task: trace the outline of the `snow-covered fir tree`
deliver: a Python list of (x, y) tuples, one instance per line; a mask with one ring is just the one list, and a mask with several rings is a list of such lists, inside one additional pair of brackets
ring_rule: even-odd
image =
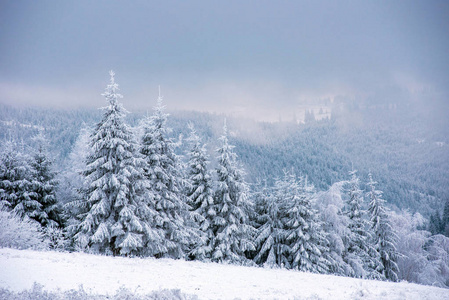
[(372, 229), (374, 234), (373, 239), (376, 251), (377, 251), (380, 257), (382, 268), (381, 273), (387, 280), (394, 281), (398, 281), (398, 267), (397, 263), (398, 255), (395, 244), (397, 239), (397, 237), (391, 226), (387, 210), (385, 206), (385, 200), (382, 199), (382, 192), (376, 189), (377, 182), (373, 181), (371, 173), (369, 177), (368, 187), (369, 191), (366, 195), (370, 201), (369, 206), (369, 210)]
[(12, 141), (7, 141), (3, 146), (0, 158), (0, 196), (1, 206), (8, 210), (13, 211), (18, 216), (23, 218), (26, 216), (35, 220), (40, 213), (41, 209), (41, 205), (36, 199), (36, 195), (33, 190), (32, 185), (32, 170), (29, 163), (29, 157), (21, 152), (21, 147)]
[(326, 235), (322, 228), (322, 224), (317, 217), (318, 213), (312, 206), (313, 186), (309, 185), (305, 177), (301, 177), (298, 182), (295, 174), (291, 173), (286, 173), (284, 178), (285, 184), (284, 194), (285, 208), (285, 229), (287, 232), (286, 240), (288, 247), (289, 259), (289, 263), (288, 267), (296, 270), (318, 273), (328, 273), (331, 264), (327, 258), (329, 249), (327, 244)]
[(258, 186), (254, 195), (254, 199), (256, 217), (255, 226), (257, 229), (255, 240), (256, 247), (256, 254), (253, 260), (258, 264), (269, 267), (282, 267), (288, 264), (288, 254), (286, 242), (286, 233), (284, 221), (285, 209), (285, 181), (281, 180), (277, 180), (274, 188), (270, 189), (265, 186)]
[(62, 212), (56, 197), (56, 191), (58, 183), (55, 178), (56, 174), (52, 168), (52, 163), (48, 156), (47, 150), (47, 141), (41, 132), (35, 139), (37, 143), (37, 149), (30, 163), (32, 171), (32, 189), (35, 199), (40, 205), (39, 209), (35, 213), (34, 219), (36, 220), (44, 227), (48, 226), (53, 227), (60, 227), (62, 224)]
[(144, 246), (144, 242), (148, 227), (145, 221), (147, 210), (145, 204), (142, 200), (145, 191), (142, 176), (143, 171), (139, 165), (139, 160), (136, 154), (137, 148), (132, 131), (124, 121), (124, 117), (127, 112), (118, 100), (123, 97), (118, 92), (118, 86), (115, 82), (114, 71), (110, 71), (110, 83), (103, 94), (109, 105), (104, 108), (103, 118), (96, 126), (91, 135), (90, 146), (93, 152), (87, 159), (84, 175), (86, 184), (83, 195), (83, 199), (76, 204), (84, 211), (80, 216), (81, 220), (75, 239), (81, 247), (85, 246), (89, 247), (91, 251), (116, 255), (140, 254)]
[(210, 259), (211, 255), (211, 248), (210, 243), (214, 236), (212, 228), (213, 219), (216, 214), (214, 205), (213, 194), (214, 193), (212, 177), (208, 169), (209, 161), (205, 146), (196, 132), (192, 124), (188, 124), (191, 131), (188, 141), (190, 142), (190, 150), (188, 154), (188, 168), (187, 172), (189, 184), (187, 194), (191, 208), (194, 213), (195, 218), (203, 237), (204, 241), (199, 243), (193, 250), (191, 255), (200, 260)]
[(379, 268), (379, 264), (380, 262), (377, 253), (371, 244), (370, 226), (366, 217), (366, 212), (363, 207), (364, 198), (360, 189), (360, 183), (357, 175), (357, 171), (353, 170), (348, 174), (352, 177), (348, 183), (349, 186), (348, 197), (346, 205), (346, 211), (349, 221), (348, 226), (350, 233), (346, 241), (346, 251), (344, 258), (348, 264), (352, 267), (353, 270), (352, 277), (362, 278), (381, 279), (382, 277)]
[(149, 185), (149, 205), (154, 211), (155, 216), (153, 226), (154, 233), (153, 240), (147, 245), (150, 255), (159, 257), (164, 256), (176, 258), (183, 258), (188, 254), (190, 246), (198, 236), (197, 231), (194, 227), (186, 196), (184, 190), (182, 174), (180, 162), (174, 150), (174, 142), (168, 137), (171, 130), (166, 124), (168, 116), (165, 112), (165, 108), (162, 103), (162, 98), (160, 94), (152, 116), (147, 116), (142, 125), (143, 136), (142, 136), (140, 152), (143, 156), (145, 161), (144, 170), (144, 176)]
[(319, 192), (317, 196), (317, 200), (314, 204), (316, 209), (320, 212), (319, 216), (323, 224), (323, 228), (327, 234), (327, 239), (329, 243), (329, 260), (331, 263), (331, 273), (346, 276), (351, 276), (353, 273), (352, 267), (343, 259), (346, 250), (345, 241), (350, 240), (351, 233), (348, 227), (349, 219), (343, 211), (344, 206), (343, 193), (344, 185), (348, 183), (345, 181), (341, 181), (333, 184), (327, 191)]
[(214, 201), (216, 209), (216, 215), (213, 220), (214, 238), (211, 243), (212, 251), (212, 255), (211, 260), (219, 262), (242, 263), (248, 262), (245, 256), (245, 251), (254, 251), (255, 247), (252, 238), (254, 228), (249, 224), (248, 213), (250, 206), (248, 195), (249, 189), (243, 178), (243, 171), (239, 167), (236, 160), (237, 156), (233, 150), (234, 147), (228, 143), (227, 129), (225, 122), (224, 129), (224, 133), (220, 138), (221, 146), (216, 150), (218, 154), (217, 181), (217, 185), (214, 197)]

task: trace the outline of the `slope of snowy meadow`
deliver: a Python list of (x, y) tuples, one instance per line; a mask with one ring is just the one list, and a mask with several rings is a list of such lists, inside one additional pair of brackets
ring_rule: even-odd
[(48, 291), (66, 291), (83, 287), (86, 292), (104, 295), (111, 295), (121, 288), (125, 288), (137, 294), (146, 294), (163, 289), (175, 289), (189, 295), (196, 295), (200, 299), (299, 299), (309, 298), (314, 299), (449, 299), (449, 290), (445, 289), (402, 282), (398, 283), (365, 280), (284, 270), (195, 262), (168, 259), (108, 257), (81, 253), (65, 253), (46, 251), (18, 250), (3, 247), (0, 251), (0, 287), (16, 292), (32, 288), (34, 283), (39, 283)]

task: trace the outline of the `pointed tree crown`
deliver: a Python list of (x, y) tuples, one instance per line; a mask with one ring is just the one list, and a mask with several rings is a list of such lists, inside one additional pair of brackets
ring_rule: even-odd
[(122, 95), (118, 93), (119, 87), (117, 83), (115, 83), (115, 73), (112, 69), (109, 73), (110, 77), (110, 84), (108, 84), (106, 88), (104, 93), (101, 95), (103, 96), (108, 100), (110, 104), (116, 104), (118, 99), (123, 97)]

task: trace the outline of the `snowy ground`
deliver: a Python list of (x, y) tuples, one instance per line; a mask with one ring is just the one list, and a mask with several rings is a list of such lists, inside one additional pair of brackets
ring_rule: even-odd
[(28, 250), (18, 250), (3, 248), (0, 252), (0, 287), (15, 291), (20, 291), (31, 288), (34, 282), (42, 284), (46, 290), (63, 290), (77, 289), (81, 284), (87, 292), (102, 294), (114, 294), (117, 289), (124, 287), (139, 294), (162, 289), (180, 289), (183, 293), (196, 295), (201, 299), (232, 299), (236, 298), (247, 299), (291, 299), (295, 298), (332, 299), (449, 299), (449, 290), (407, 283), (393, 283), (362, 280), (333, 276), (304, 273), (300, 272), (204, 263), (165, 259), (144, 259), (97, 256), (80, 253), (39, 252)]

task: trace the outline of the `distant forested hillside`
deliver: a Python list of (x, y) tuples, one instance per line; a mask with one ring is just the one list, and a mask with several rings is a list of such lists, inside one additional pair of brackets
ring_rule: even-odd
[[(333, 183), (350, 178), (348, 172), (353, 168), (358, 170), (363, 183), (367, 181), (367, 175), (370, 171), (379, 183), (379, 188), (384, 191), (385, 198), (390, 204), (399, 208), (408, 208), (428, 216), (436, 210), (441, 208), (449, 197), (449, 138), (446, 127), (426, 114), (402, 107), (392, 106), (367, 107), (359, 106), (355, 107), (340, 103), (334, 106), (331, 119), (316, 121), (311, 120), (305, 124), (287, 123), (266, 123), (228, 117), (227, 122), (230, 135), (230, 142), (236, 146), (235, 150), (246, 171), (247, 181), (267, 180), (269, 184), (286, 169), (307, 176), (309, 181), (315, 185), (318, 190), (324, 190)], [(92, 126), (101, 117), (101, 111), (96, 109), (62, 110), (39, 108), (19, 108), (0, 104), (0, 140), (12, 139), (22, 141), (25, 147), (33, 145), (33, 137), (41, 130), (50, 142), (50, 150), (59, 169), (63, 171), (65, 161), (70, 153), (82, 126)], [(198, 133), (208, 145), (209, 152), (213, 156), (225, 116), (221, 115), (195, 112), (183, 112), (173, 111), (169, 120), (169, 126), (173, 128), (172, 136), (176, 138), (188, 135), (187, 123), (193, 123)], [(140, 112), (133, 112), (126, 117), (130, 125), (136, 126), (144, 114)], [(177, 152), (183, 153), (182, 143)]]

